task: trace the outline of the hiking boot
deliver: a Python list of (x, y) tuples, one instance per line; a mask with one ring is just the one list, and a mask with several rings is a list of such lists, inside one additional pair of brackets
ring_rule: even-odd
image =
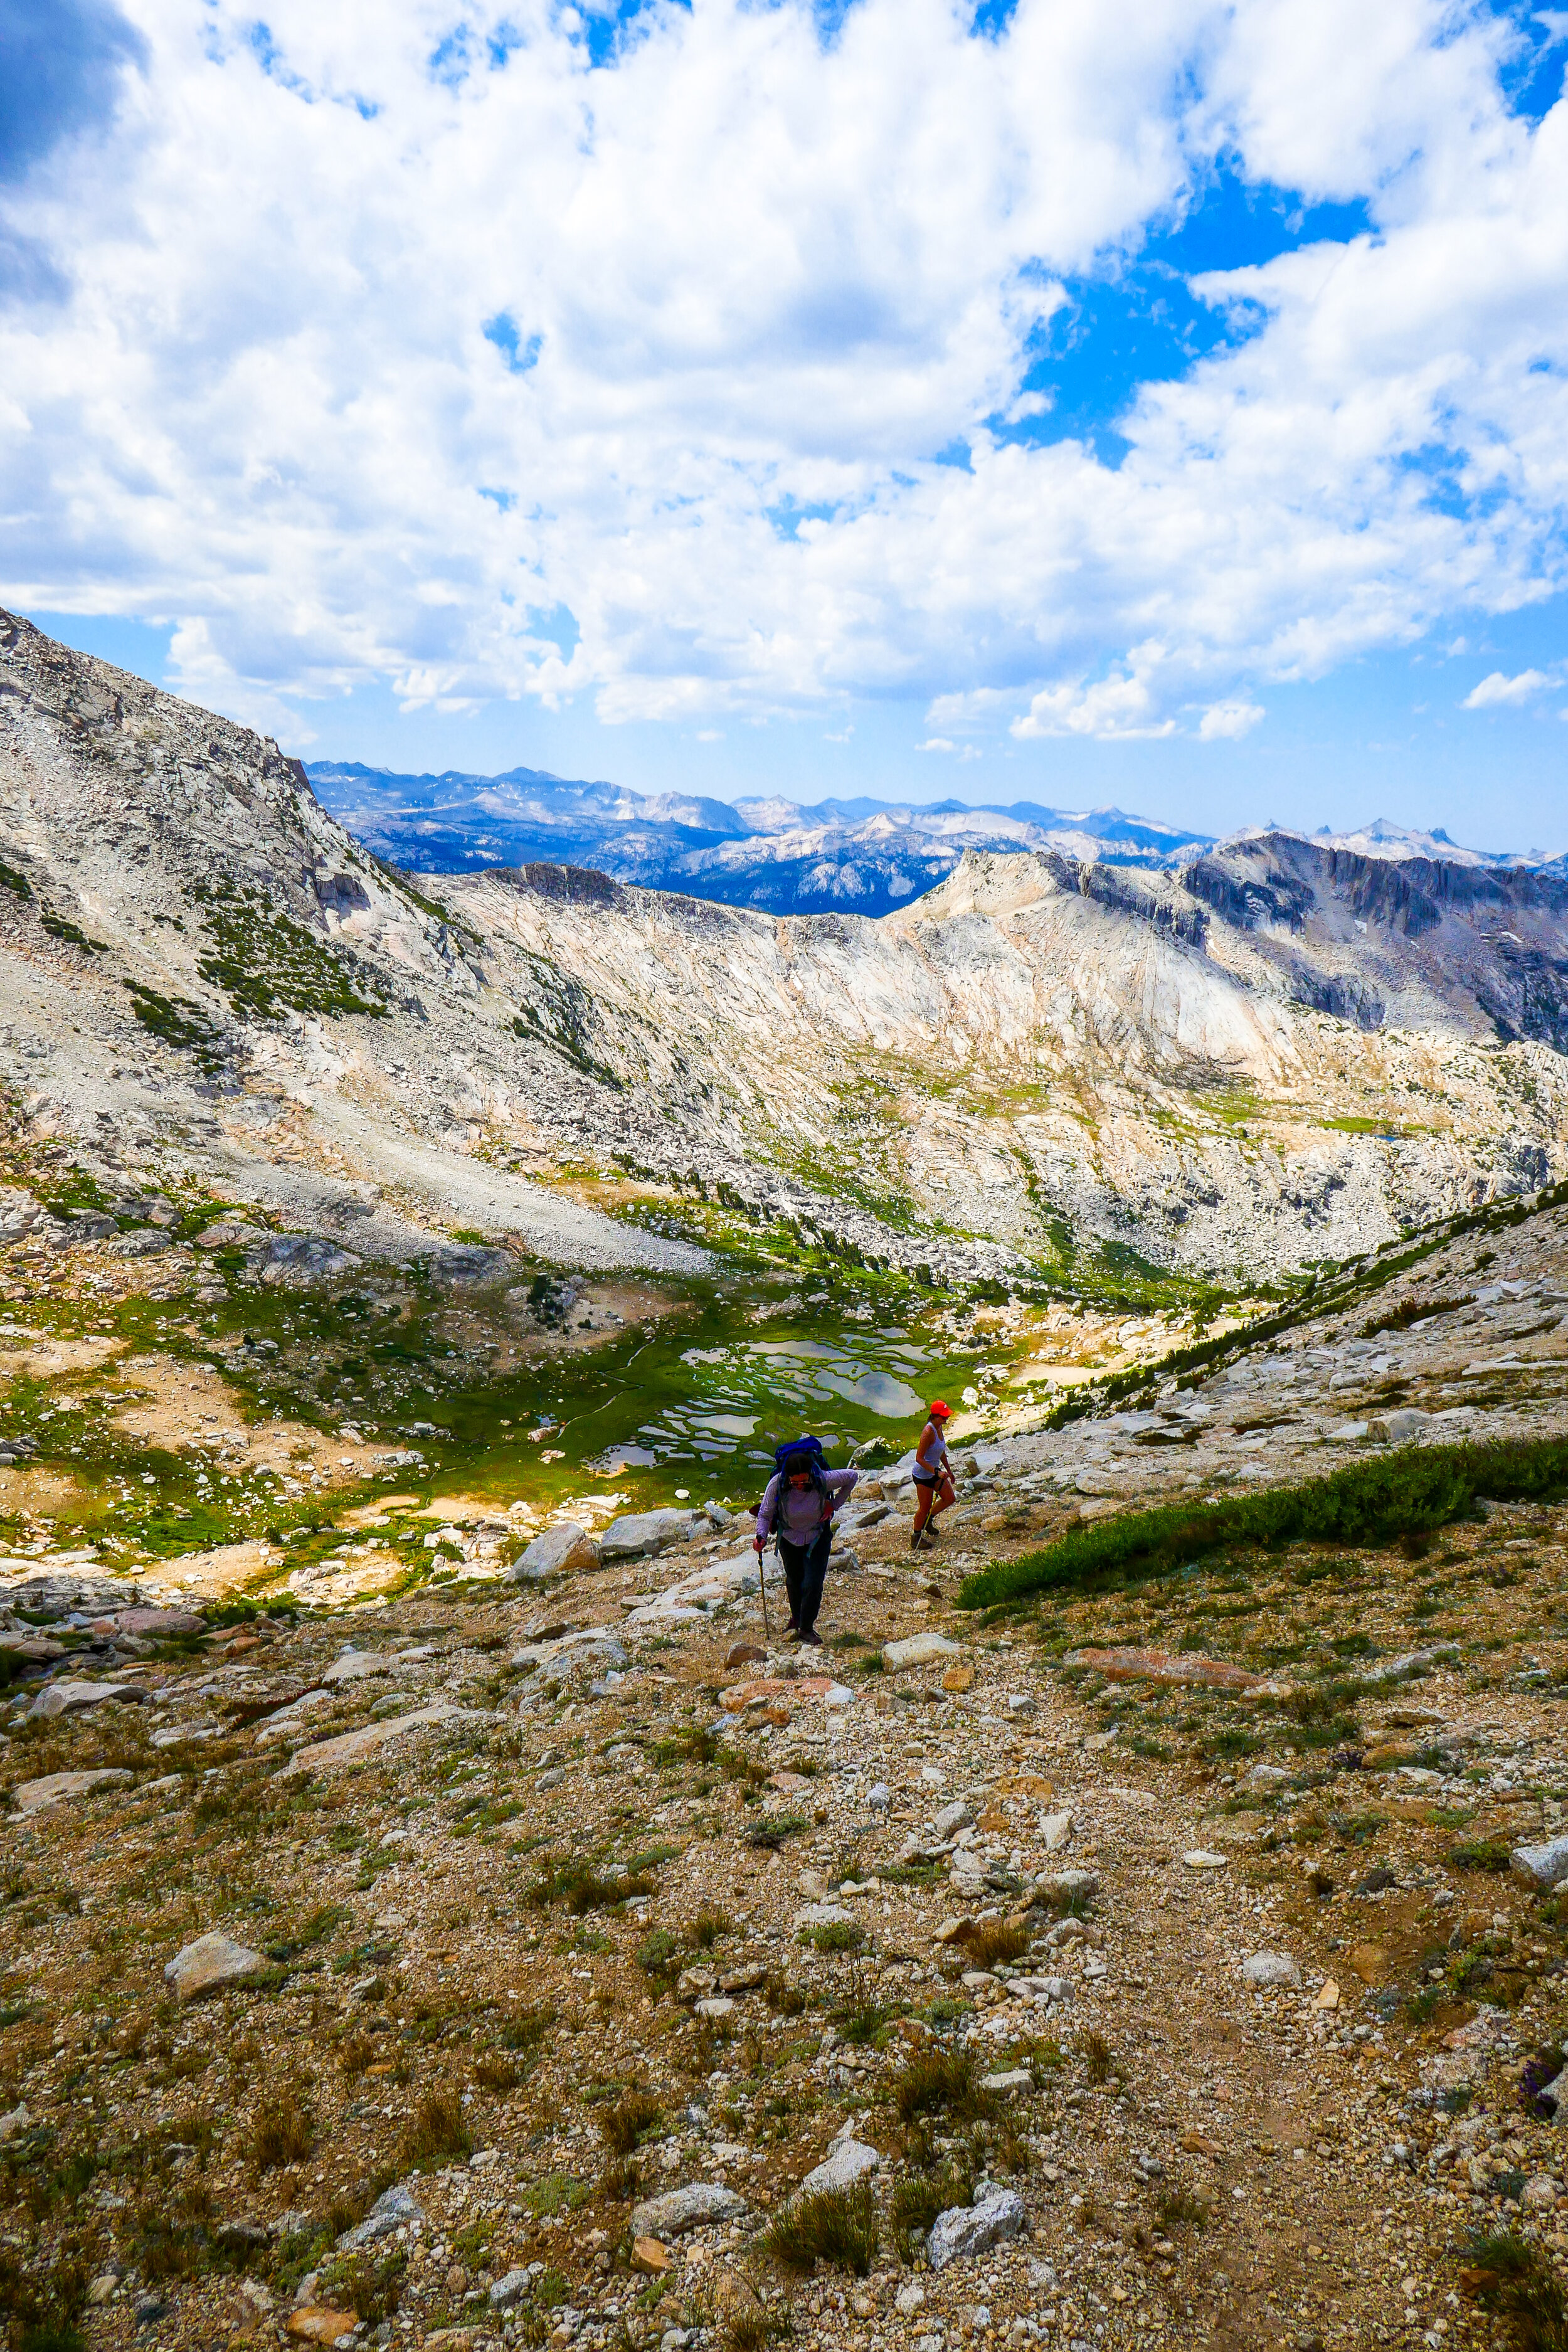
[(914, 1550), (920, 1549), (923, 1528), (917, 1528), (911, 1532), (910, 1544), (910, 1549)]
[(785, 1641), (798, 1641), (803, 1638), (798, 1624), (792, 1622), (784, 1630), (782, 1639)]
[(803, 1644), (817, 1648), (823, 1646), (822, 1636), (814, 1629), (801, 1631), (797, 1637)]

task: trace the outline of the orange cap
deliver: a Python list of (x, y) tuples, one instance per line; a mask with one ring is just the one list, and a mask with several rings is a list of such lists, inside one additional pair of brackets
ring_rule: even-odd
[(939, 1398), (931, 1403), (930, 1410), (930, 1417), (933, 1419), (951, 1417), (951, 1408)]

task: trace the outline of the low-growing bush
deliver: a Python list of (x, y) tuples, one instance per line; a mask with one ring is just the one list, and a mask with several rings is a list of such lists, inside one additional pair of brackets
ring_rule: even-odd
[(1503, 1501), (1550, 1498), (1568, 1488), (1568, 1440), (1544, 1439), (1529, 1443), (1405, 1446), (1321, 1478), (1202, 1505), (1180, 1503), (1078, 1525), (1042, 1549), (993, 1566), (966, 1579), (957, 1597), (959, 1607), (982, 1610), (1030, 1592), (1083, 1587), (1117, 1574), (1162, 1575), (1223, 1548), (1273, 1548), (1294, 1542), (1321, 1542), (1342, 1546), (1388, 1542), (1405, 1533), (1428, 1531), (1470, 1514), (1479, 1495)]
[(600, 2135), (611, 2155), (623, 2158), (627, 2157), (663, 2123), (663, 2111), (660, 2102), (649, 2090), (628, 2090), (611, 2106), (602, 2111), (596, 2119)]

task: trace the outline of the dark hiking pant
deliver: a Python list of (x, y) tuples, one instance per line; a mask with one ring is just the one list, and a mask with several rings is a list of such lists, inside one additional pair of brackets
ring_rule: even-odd
[(777, 1543), (791, 1609), (791, 1622), (803, 1634), (814, 1630), (821, 1601), (833, 1531), (831, 1525), (825, 1525), (806, 1545), (798, 1545), (780, 1536)]

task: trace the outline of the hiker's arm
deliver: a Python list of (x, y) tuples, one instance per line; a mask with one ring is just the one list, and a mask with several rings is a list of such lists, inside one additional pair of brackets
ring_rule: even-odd
[(858, 1483), (859, 1475), (858, 1468), (851, 1467), (844, 1470), (830, 1471), (826, 1474), (825, 1482), (827, 1492), (827, 1507), (829, 1515)]
[(780, 1482), (776, 1474), (769, 1483), (758, 1508), (752, 1549), (760, 1554), (763, 1549), (772, 1527), (773, 1507)]

